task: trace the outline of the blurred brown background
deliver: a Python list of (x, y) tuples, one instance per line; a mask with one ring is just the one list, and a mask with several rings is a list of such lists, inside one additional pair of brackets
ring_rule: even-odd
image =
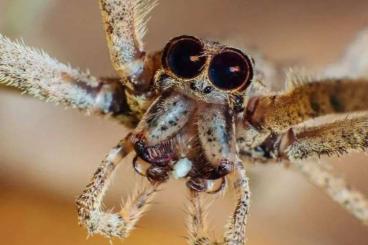
[[(73, 201), (88, 181), (98, 163), (109, 149), (127, 132), (125, 128), (102, 118), (85, 117), (76, 111), (53, 106), (2, 88), (0, 94), (0, 226), (1, 244), (109, 244), (108, 240), (98, 237), (86, 238), (86, 232), (78, 226)], [(368, 1), (312, 0), (289, 0), (283, 1), (257, 0), (161, 0), (159, 6), (153, 11), (146, 40), (148, 50), (160, 49), (170, 37), (186, 33), (227, 41), (239, 47), (258, 47), (272, 60), (286, 64), (291, 63), (303, 64), (309, 69), (318, 69), (338, 58), (344, 48), (357, 32), (368, 25)], [(368, 244), (368, 230), (328, 198), (323, 192), (311, 185), (297, 173), (278, 166), (251, 166), (250, 172), (253, 195), (250, 219), (248, 229), (248, 243), (252, 245), (323, 244), (339, 245), (354, 244)], [(75, 0), (0, 0), (0, 32), (14, 38), (22, 38), (29, 45), (41, 48), (60, 60), (82, 68), (89, 68), (95, 75), (113, 75), (102, 29), (97, 1)], [(184, 209), (185, 193), (184, 182), (172, 181), (162, 191), (150, 211), (142, 220), (124, 244), (185, 244), (185, 216)], [(367, 157), (362, 154), (354, 154), (337, 160), (330, 160), (354, 186), (368, 194), (368, 174)], [(117, 173), (108, 203), (117, 206), (121, 197), (127, 195), (139, 178), (135, 176), (129, 161)], [(214, 236), (220, 237), (226, 216), (233, 207), (233, 199), (227, 196), (215, 203), (210, 216)], [(119, 240), (114, 240), (113, 244), (121, 244)]]

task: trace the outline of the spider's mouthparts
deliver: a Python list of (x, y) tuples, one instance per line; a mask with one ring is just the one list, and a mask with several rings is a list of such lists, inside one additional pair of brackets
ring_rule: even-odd
[(223, 190), (226, 184), (226, 180), (225, 177), (214, 180), (204, 179), (196, 178), (192, 178), (188, 180), (186, 184), (188, 188), (194, 191), (199, 192), (205, 192), (211, 194), (217, 193), (222, 190)]
[(169, 162), (175, 158), (175, 154), (174, 147), (173, 143), (171, 139), (163, 142), (159, 144), (152, 146), (148, 146), (145, 142), (144, 138), (140, 138), (134, 141), (134, 148), (138, 156), (142, 158), (144, 160), (152, 164), (160, 166), (167, 166)]

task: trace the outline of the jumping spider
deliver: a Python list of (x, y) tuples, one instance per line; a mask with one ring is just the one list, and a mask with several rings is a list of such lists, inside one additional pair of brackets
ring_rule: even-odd
[[(328, 155), (340, 155), (351, 150), (365, 150), (368, 145), (368, 116), (363, 113), (353, 115), (347, 119), (310, 126), (303, 122), (330, 114), (359, 112), (368, 110), (368, 101), (366, 97), (368, 68), (362, 57), (368, 54), (366, 45), (368, 34), (363, 34), (341, 63), (331, 67), (318, 79), (289, 74), (287, 90), (275, 93), (262, 89), (261, 74), (265, 67), (247, 52), (215, 42), (184, 35), (171, 39), (162, 51), (145, 53), (142, 42), (148, 13), (156, 4), (149, 0), (99, 0), (112, 62), (120, 78), (97, 78), (58, 62), (44, 53), (27, 47), (0, 36), (0, 83), (16, 87), (38, 98), (76, 108), (91, 114), (107, 115), (134, 129), (109, 152), (76, 202), (80, 224), (85, 226), (90, 234), (101, 234), (108, 237), (127, 237), (161, 185), (171, 177), (185, 179), (189, 192), (189, 244), (220, 244), (208, 238), (200, 196), (200, 192), (219, 193), (230, 183), (236, 191), (238, 198), (234, 211), (226, 227), (223, 244), (244, 244), (246, 237), (245, 229), (248, 213), (250, 193), (244, 165), (250, 163), (286, 162), (300, 170), (309, 180), (325, 190), (337, 202), (358, 219), (368, 224), (368, 202), (359, 192), (349, 188), (342, 179), (334, 175), (328, 166), (302, 160)], [(139, 187), (118, 214), (102, 211), (102, 200), (116, 167), (131, 151), (136, 153), (132, 166), (141, 175), (147, 177), (149, 184)], [(346, 74), (337, 79), (326, 75), (345, 70)]]

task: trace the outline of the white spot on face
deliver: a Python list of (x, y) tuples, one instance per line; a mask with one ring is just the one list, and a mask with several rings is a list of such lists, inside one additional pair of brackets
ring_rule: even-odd
[(181, 158), (183, 159), (178, 160), (176, 164), (174, 165), (174, 169), (172, 173), (174, 178), (177, 179), (185, 177), (188, 174), (192, 167), (192, 163), (189, 159), (185, 158)]

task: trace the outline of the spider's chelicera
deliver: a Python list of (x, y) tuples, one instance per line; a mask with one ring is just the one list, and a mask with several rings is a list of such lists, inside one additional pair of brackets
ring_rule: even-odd
[[(338, 203), (359, 220), (368, 223), (368, 202), (362, 194), (348, 187), (346, 183), (331, 171), (331, 167), (302, 160), (342, 154), (352, 150), (362, 151), (368, 147), (368, 102), (366, 94), (368, 90), (368, 68), (366, 64), (368, 32), (362, 33), (342, 61), (325, 70), (318, 79), (308, 78), (290, 73), (287, 80), (288, 88), (279, 92), (272, 92), (261, 86), (263, 80), (277, 80), (278, 70), (259, 57), (251, 58), (248, 53), (219, 43), (200, 39), (192, 36), (181, 36), (174, 38), (159, 52), (148, 53), (144, 50), (142, 40), (145, 33), (146, 17), (155, 4), (149, 0), (99, 0), (112, 62), (119, 78), (97, 78), (61, 63), (41, 52), (12, 41), (0, 35), (0, 83), (16, 87), (35, 97), (69, 107), (74, 107), (91, 114), (106, 115), (134, 129), (109, 152), (97, 169), (91, 181), (76, 201), (79, 220), (88, 230), (89, 234), (101, 234), (108, 237), (127, 237), (161, 185), (171, 177), (185, 180), (189, 193), (188, 243), (193, 245), (220, 244), (209, 239), (200, 192), (216, 193), (232, 185), (238, 198), (235, 208), (228, 222), (222, 244), (240, 245), (245, 243), (246, 235), (245, 230), (249, 206), (250, 192), (244, 163), (260, 162), (264, 163), (285, 162), (302, 172), (311, 182), (322, 188)], [(144, 185), (140, 185), (118, 214), (102, 210), (102, 201), (117, 165), (131, 152), (135, 152), (133, 166), (136, 172), (150, 180)], [(303, 124), (309, 120), (326, 115), (349, 113), (349, 118), (315, 125)], [(339, 79), (330, 78), (332, 74), (343, 74)]]

